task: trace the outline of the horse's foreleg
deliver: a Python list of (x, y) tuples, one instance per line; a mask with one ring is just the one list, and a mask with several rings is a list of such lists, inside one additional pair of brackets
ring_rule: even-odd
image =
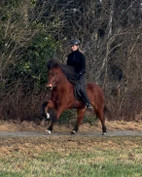
[(49, 133), (47, 134), (51, 134), (51, 133), (53, 129), (54, 123), (57, 121), (64, 110), (64, 108), (63, 107), (59, 107), (56, 111), (54, 117), (52, 119), (51, 126), (50, 124), (49, 128), (45, 131)]
[(51, 134), (52, 130), (53, 130), (54, 122), (53, 120), (51, 123), (51, 124), (46, 131), (48, 134)]
[(50, 115), (48, 110), (51, 109), (55, 108), (54, 102), (51, 100), (49, 100), (45, 106), (44, 105), (43, 111), (45, 115), (47, 120), (51, 119), (50, 118)]
[(72, 130), (71, 134), (76, 134), (83, 119), (86, 109), (84, 108), (80, 109), (78, 109), (77, 112), (77, 122), (74, 129)]

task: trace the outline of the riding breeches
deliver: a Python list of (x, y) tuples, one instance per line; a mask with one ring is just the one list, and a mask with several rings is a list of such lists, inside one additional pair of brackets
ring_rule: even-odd
[(74, 85), (75, 93), (75, 97), (80, 100), (84, 102), (86, 104), (90, 104), (90, 103), (86, 90), (85, 76), (83, 75), (82, 75), (78, 82), (77, 81)]

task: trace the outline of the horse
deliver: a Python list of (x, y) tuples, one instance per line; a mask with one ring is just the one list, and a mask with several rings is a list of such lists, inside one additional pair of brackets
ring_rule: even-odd
[[(76, 100), (74, 93), (74, 87), (72, 83), (70, 83), (65, 74), (60, 64), (56, 62), (52, 61), (53, 62), (49, 62), (48, 67), (48, 81), (45, 86), (51, 90), (51, 97), (46, 104), (44, 102), (43, 110), (44, 114), (48, 120), (49, 120), (51, 116), (49, 112), (50, 109), (54, 110), (54, 118), (51, 119), (51, 124), (46, 131), (50, 135), (53, 130), (54, 123), (59, 119), (59, 118), (63, 112), (64, 111), (68, 109), (77, 109), (77, 120), (76, 124), (74, 128), (71, 132), (71, 134), (76, 134), (79, 128), (80, 124), (81, 124), (87, 108), (86, 107), (85, 103), (80, 100)], [(100, 119), (102, 127), (102, 134), (105, 134), (107, 129), (105, 124), (104, 111), (104, 95), (103, 91), (101, 87), (94, 83), (88, 83), (86, 86), (88, 97), (93, 108), (93, 110), (97, 117)], [(67, 69), (67, 66), (63, 67)]]

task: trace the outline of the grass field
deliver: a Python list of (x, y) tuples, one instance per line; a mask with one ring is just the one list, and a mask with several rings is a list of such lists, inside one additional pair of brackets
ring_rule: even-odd
[(49, 136), (45, 137), (35, 137), (21, 138), (15, 137), (0, 138), (0, 177), (142, 177), (142, 137), (89, 137), (67, 136)]

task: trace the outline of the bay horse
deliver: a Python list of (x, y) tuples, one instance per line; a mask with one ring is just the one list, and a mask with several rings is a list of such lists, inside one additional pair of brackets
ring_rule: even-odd
[[(73, 84), (71, 84), (65, 75), (60, 64), (56, 62), (52, 61), (51, 63), (51, 60), (49, 65), (48, 63), (48, 82), (45, 86), (51, 90), (51, 97), (45, 105), (44, 103), (43, 110), (44, 114), (45, 114), (47, 119), (50, 119), (49, 109), (54, 109), (55, 113), (55, 117), (51, 119), (51, 124), (47, 130), (48, 134), (51, 134), (54, 124), (59, 118), (63, 112), (64, 111), (68, 109), (73, 109), (73, 108), (77, 109), (77, 122), (74, 128), (71, 133), (76, 134), (85, 114), (86, 110), (86, 106), (83, 102), (76, 99), (74, 95), (74, 88)], [(100, 120), (101, 121), (102, 129), (102, 134), (106, 134), (106, 128), (104, 114), (104, 94), (102, 88), (94, 83), (88, 83), (86, 87), (88, 96), (91, 104), (94, 110), (94, 112)]]

